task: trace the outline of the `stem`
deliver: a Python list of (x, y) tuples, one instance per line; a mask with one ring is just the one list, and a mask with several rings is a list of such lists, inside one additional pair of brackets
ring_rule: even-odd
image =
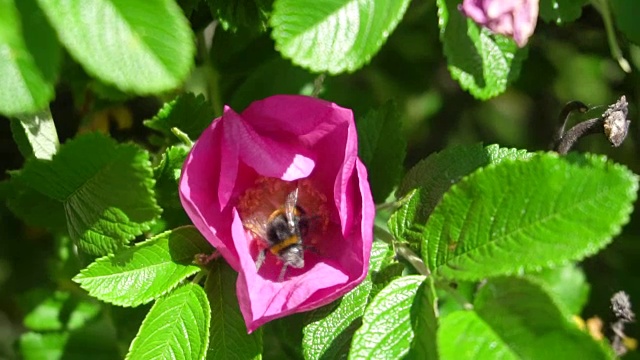
[(619, 65), (626, 73), (630, 73), (631, 69), (630, 65), (623, 55), (618, 43), (612, 21), (611, 12), (609, 7), (608, 0), (592, 0), (593, 5), (600, 13), (603, 19), (605, 30), (607, 34), (607, 38), (612, 56), (617, 61)]
[(203, 270), (196, 274), (196, 275), (192, 281), (192, 283), (197, 284), (201, 281), (204, 276), (208, 274), (208, 271)]
[(553, 146), (557, 147), (561, 139), (563, 138), (566, 125), (570, 116), (573, 112), (578, 111), (584, 113), (588, 110), (588, 106), (583, 103), (579, 101), (572, 101), (565, 104), (560, 113), (558, 118), (560, 125), (556, 131), (553, 141), (554, 142)]
[(567, 154), (579, 139), (584, 136), (600, 132), (604, 132), (604, 120), (601, 118), (594, 118), (585, 121), (578, 124), (572, 128), (560, 139), (559, 143), (556, 148), (557, 152), (562, 155)]
[(172, 133), (184, 144), (190, 148), (193, 146), (193, 142), (186, 133), (185, 133), (178, 128), (176, 127), (172, 127), (174, 128), (171, 128)]
[(398, 244), (396, 248), (396, 253), (401, 256), (411, 264), (415, 268), (418, 273), (427, 277), (430, 276), (430, 272), (420, 257), (416, 254), (407, 246), (403, 244)]

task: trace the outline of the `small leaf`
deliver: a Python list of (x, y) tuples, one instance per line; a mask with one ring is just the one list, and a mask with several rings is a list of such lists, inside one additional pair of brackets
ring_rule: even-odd
[(554, 153), (542, 153), (527, 161), (503, 162), (475, 172), (452, 187), (431, 215), (424, 231), (422, 255), (432, 272), (447, 278), (463, 280), (478, 280), (488, 277), (515, 273), (524, 270), (534, 270), (580, 259), (597, 251), (610, 242), (628, 220), (638, 186), (638, 178), (623, 166), (607, 162), (606, 158), (589, 155), (575, 155), (564, 158)]
[(582, 7), (586, 5), (589, 1), (587, 0), (540, 0), (539, 9), (539, 15), (545, 22), (553, 22), (559, 25), (574, 21), (580, 17), (582, 13)]
[(83, 66), (86, 71), (106, 83), (114, 85), (121, 90), (141, 94), (148, 94), (170, 90), (180, 85), (188, 74), (192, 66), (195, 49), (193, 34), (185, 17), (175, 1), (163, 0), (130, 1), (116, 0), (75, 1), (69, 0), (50, 1), (46, 0), (37, 0), (59, 37), (59, 38), (72, 56)]
[(34, 156), (36, 158), (50, 160), (57, 151), (59, 147), (59, 142), (57, 132), (50, 111), (47, 109), (36, 114), (28, 115), (22, 115), (11, 119), (11, 127), (13, 136), (23, 156), (26, 157)]
[(160, 132), (173, 141), (169, 141), (169, 143), (176, 143), (176, 139), (171, 130), (174, 126), (189, 136), (193, 140), (197, 139), (201, 134), (212, 122), (215, 116), (214, 110), (210, 103), (206, 100), (202, 94), (196, 96), (192, 93), (184, 93), (173, 100), (165, 104), (159, 112), (152, 119), (144, 121), (144, 125)]
[(46, 333), (26, 332), (20, 338), (20, 351), (22, 356), (25, 360), (48, 359), (62, 359), (64, 352), (66, 343), (68, 342), (69, 334), (65, 332), (54, 332)]
[(182, 208), (178, 193), (178, 181), (180, 177), (182, 165), (188, 154), (189, 150), (186, 146), (172, 146), (167, 149), (163, 155), (162, 159), (156, 168), (154, 168), (154, 177), (156, 180), (156, 195), (158, 199), (158, 204), (165, 209), (168, 207), (175, 208)]
[(455, 0), (437, 0), (440, 31), (440, 37), (444, 47), (444, 52), (448, 62), (448, 67), (452, 77), (459, 82), (462, 88), (468, 91), (476, 98), (486, 100), (496, 96), (504, 92), (509, 84), (518, 77), (522, 61), (526, 55), (526, 50), (518, 48), (513, 40), (501, 35), (492, 34), (488, 29), (480, 27), (471, 20), (464, 17), (457, 7), (460, 2)]
[(204, 359), (207, 350), (209, 338), (209, 329), (211, 317), (210, 308), (206, 294), (200, 285), (189, 283), (176, 289), (165, 297), (158, 299), (145, 318), (136, 337), (133, 341), (125, 359)]
[(573, 263), (570, 263), (559, 267), (550, 269), (546, 269), (540, 272), (530, 274), (527, 276), (531, 281), (535, 282), (545, 290), (559, 305), (569, 318), (575, 315), (579, 315), (586, 304), (588, 299), (589, 291), (590, 286), (583, 271)]
[(367, 305), (372, 287), (371, 275), (379, 271), (387, 261), (390, 248), (387, 244), (377, 241), (373, 243), (369, 276), (359, 285), (336, 302), (307, 313), (305, 319), (306, 325), (303, 329), (303, 350), (305, 359), (327, 359), (338, 358), (348, 353), (353, 335), (362, 323), (361, 319)]
[(332, 74), (355, 71), (367, 63), (378, 51), (402, 18), (409, 4), (409, 0), (349, 0), (345, 1), (323, 0), (275, 0), (270, 24), (273, 28), (272, 35), (276, 43), (276, 48), (286, 57), (291, 59), (296, 64), (316, 72), (328, 72)]
[(242, 315), (240, 311), (236, 294), (236, 285), (237, 273), (233, 270), (223, 261), (216, 261), (210, 271), (205, 284), (205, 289), (210, 303), (212, 316), (210, 330), (210, 345), (206, 355), (207, 359), (260, 359), (262, 352), (262, 330), (258, 329), (251, 334), (247, 334), (246, 326)]
[(0, 13), (2, 17), (0, 24), (0, 55), (0, 103), (0, 114), (9, 115), (16, 115), (35, 112), (45, 108), (54, 95), (54, 84), (60, 64), (61, 54), (59, 45), (41, 11), (33, 0), (21, 0), (17, 1), (4, 1), (0, 3)]
[(355, 333), (351, 346), (350, 359), (377, 358), (399, 359), (408, 353), (414, 337), (411, 320), (411, 310), (417, 292), (425, 278), (421, 276), (405, 276), (395, 280), (377, 294), (365, 311), (362, 321), (362, 326)]
[(370, 180), (371, 189), (376, 203), (380, 203), (384, 201), (398, 182), (402, 173), (407, 144), (402, 132), (402, 124), (396, 103), (389, 101), (376, 110), (368, 113), (364, 118), (357, 122), (357, 126), (359, 146), (359, 156), (367, 168)]
[(610, 0), (611, 8), (614, 15), (613, 17), (619, 30), (626, 36), (628, 40), (640, 46), (640, 26), (637, 22), (637, 14), (640, 13), (640, 3), (635, 0)]
[(111, 139), (96, 133), (81, 136), (64, 144), (51, 161), (32, 159), (27, 161), (23, 170), (15, 175), (13, 180), (63, 204), (69, 233), (74, 242), (85, 252), (96, 255), (103, 255), (122, 247), (125, 243), (149, 229), (149, 225), (160, 213), (153, 195), (153, 178), (148, 153), (133, 145), (118, 145)]
[(184, 279), (196, 273), (200, 270), (199, 266), (193, 264), (194, 256), (201, 253), (210, 253), (213, 249), (194, 227), (186, 226), (157, 236), (133, 247), (122, 250), (113, 255), (100, 258), (83, 270), (73, 280), (77, 283), (91, 295), (103, 301), (122, 306), (135, 306), (149, 302), (170, 291)]

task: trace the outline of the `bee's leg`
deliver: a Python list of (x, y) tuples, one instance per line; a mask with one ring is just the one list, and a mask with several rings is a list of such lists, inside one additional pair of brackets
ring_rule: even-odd
[(278, 282), (282, 282), (284, 279), (285, 274), (288, 266), (285, 264), (284, 263), (282, 269), (278, 278)]
[(256, 270), (258, 271), (264, 262), (266, 257), (266, 249), (262, 249), (259, 253), (257, 258), (256, 261)]

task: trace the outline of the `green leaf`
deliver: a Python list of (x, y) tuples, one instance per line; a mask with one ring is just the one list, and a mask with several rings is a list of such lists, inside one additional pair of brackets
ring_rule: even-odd
[(422, 283), (417, 292), (411, 308), (411, 322), (413, 334), (418, 335), (413, 337), (410, 350), (407, 358), (431, 360), (438, 360), (437, 345), (438, 311), (437, 297), (432, 277), (429, 277)]
[(542, 153), (527, 161), (503, 162), (475, 172), (452, 187), (430, 216), (423, 235), (422, 255), (432, 272), (447, 278), (463, 280), (479, 280), (488, 277), (515, 273), (524, 270), (535, 270), (583, 258), (605, 247), (629, 219), (638, 186), (638, 178), (623, 166), (608, 162), (604, 157), (574, 154), (568, 157), (561, 157), (554, 153)]
[(193, 140), (197, 139), (201, 134), (212, 122), (215, 116), (214, 110), (210, 103), (206, 100), (202, 94), (196, 96), (192, 93), (184, 93), (173, 100), (165, 104), (159, 112), (152, 119), (144, 121), (144, 125), (160, 132), (170, 139), (169, 143), (175, 143), (177, 140), (170, 129), (176, 127), (188, 135)]
[(7, 200), (7, 205), (15, 215), (27, 224), (31, 226), (45, 228), (51, 231), (59, 233), (67, 233), (67, 227), (64, 204), (41, 193), (26, 185), (14, 176), (9, 183), (11, 191)]
[(509, 348), (523, 358), (594, 359), (604, 359), (608, 358), (598, 343), (588, 334), (579, 330), (574, 324), (564, 317), (549, 295), (536, 285), (524, 279), (512, 278), (499, 278), (491, 280), (479, 291), (474, 304), (475, 311), (509, 346)]
[(579, 315), (586, 304), (588, 299), (589, 291), (590, 286), (583, 271), (573, 263), (570, 263), (556, 268), (546, 269), (540, 272), (529, 274), (528, 278), (532, 281), (537, 283), (554, 299), (569, 318), (575, 315)]
[(93, 360), (112, 360), (121, 359), (116, 344), (115, 330), (112, 325), (105, 317), (97, 321), (93, 322), (73, 331), (53, 332), (40, 333), (30, 332), (23, 334), (20, 339), (20, 348), (21, 358), (28, 360), (37, 360), (48, 359), (55, 360), (59, 359), (72, 360), (83, 360), (89, 357)]
[(79, 300), (71, 297), (71, 294), (67, 292), (57, 291), (52, 294), (47, 292), (45, 296), (39, 292), (29, 295), (41, 298), (37, 305), (27, 313), (23, 320), (23, 324), (29, 329), (35, 331), (46, 331), (73, 330), (81, 328), (90, 320), (97, 316), (101, 308), (99, 304), (85, 300)]
[(218, 19), (224, 30), (236, 31), (238, 28), (243, 27), (258, 31), (266, 31), (267, 27), (268, 17), (270, 10), (272, 0), (206, 0), (214, 17)]
[(0, 2), (0, 13), (3, 14), (0, 24), (0, 47), (4, 49), (0, 53), (0, 78), (2, 82), (0, 86), (0, 114), (9, 115), (16, 115), (38, 111), (45, 107), (54, 96), (54, 86), (61, 59), (59, 45), (42, 13), (33, 0), (18, 0)]
[(151, 309), (143, 322), (137, 335), (130, 347), (126, 359), (153, 359), (157, 358), (184, 359), (203, 359), (207, 351), (209, 339), (209, 329), (211, 317), (210, 306), (206, 294), (200, 285), (188, 283), (172, 291), (165, 297), (158, 299)]
[(457, 7), (460, 2), (453, 0), (437, 0), (440, 31), (440, 35), (451, 76), (460, 83), (461, 87), (471, 93), (474, 97), (484, 100), (494, 97), (504, 92), (509, 84), (519, 76), (521, 64), (526, 55), (526, 50), (518, 48), (513, 40), (501, 35), (492, 34), (490, 30), (480, 27), (471, 20), (464, 17)]
[(155, 186), (158, 203), (164, 210), (168, 207), (173, 208), (182, 208), (178, 192), (178, 183), (181, 173), (181, 169), (189, 151), (187, 147), (179, 145), (168, 148), (163, 155), (162, 159), (156, 168), (154, 168), (154, 177), (156, 180), (156, 186)]
[(589, 1), (587, 0), (540, 0), (539, 9), (539, 15), (545, 22), (553, 22), (559, 25), (574, 21), (580, 17), (582, 12), (582, 7), (586, 5)]
[(397, 106), (394, 102), (388, 101), (378, 109), (370, 112), (357, 123), (359, 146), (359, 156), (367, 168), (370, 180), (371, 189), (376, 204), (384, 201), (398, 183), (403, 170), (403, 164), (406, 153), (407, 144), (402, 132), (402, 123)]
[(56, 359), (61, 359), (63, 356), (65, 346), (68, 340), (69, 334), (61, 332), (43, 334), (34, 332), (30, 332), (23, 334), (20, 338), (20, 346), (21, 354), (25, 360)]
[(636, 44), (640, 44), (640, 26), (637, 22), (637, 14), (640, 13), (640, 3), (635, 0), (610, 0), (611, 8), (614, 15), (613, 17), (619, 30), (626, 36), (628, 40)]
[[(491, 145), (483, 148), (482, 144), (478, 144), (452, 147), (431, 155), (414, 166), (406, 175), (395, 194), (399, 197), (408, 194), (412, 189), (420, 188), (420, 193), (411, 196), (411, 201), (406, 202), (404, 208), (399, 210), (403, 218), (411, 214), (416, 222), (425, 222), (428, 216), (440, 201), (444, 193), (455, 183), (478, 168), (492, 164), (496, 164), (506, 160), (528, 159), (533, 155), (524, 150), (501, 148), (497, 145)], [(409, 212), (404, 216), (401, 212)]]
[(394, 1), (380, 0), (275, 0), (270, 23), (273, 29), (272, 35), (276, 43), (276, 47), (285, 57), (290, 59), (296, 64), (316, 72), (328, 72), (332, 74), (355, 71), (367, 63), (378, 51), (402, 18), (409, 4), (409, 0), (398, 0)]
[(46, 196), (63, 204), (70, 236), (83, 251), (96, 255), (104, 255), (122, 247), (127, 242), (148, 229), (151, 223), (160, 213), (153, 195), (153, 178), (148, 153), (133, 145), (118, 145), (111, 139), (96, 133), (81, 136), (65, 144), (51, 161), (32, 159), (28, 160), (23, 170), (15, 176), (15, 180)]
[(340, 299), (328, 305), (306, 313), (305, 320), (306, 325), (303, 329), (303, 350), (305, 359), (330, 359), (339, 358), (349, 353), (352, 336), (362, 323), (361, 319), (369, 299), (373, 284), (371, 279), (373, 274), (377, 273), (388, 260), (388, 256), (391, 249), (387, 244), (377, 241), (373, 243), (370, 264), (370, 272), (366, 279), (355, 288)]
[(426, 279), (422, 276), (405, 276), (395, 280), (378, 293), (366, 309), (362, 321), (362, 325), (355, 333), (351, 346), (350, 359), (377, 358), (399, 359), (408, 353), (414, 337), (412, 329), (411, 310), (420, 286)]
[(192, 66), (195, 49), (192, 31), (180, 8), (175, 1), (165, 0), (132, 1), (122, 0), (97, 0), (89, 2), (85, 1), (61, 0), (56, 1), (38, 0), (61, 41), (70, 53), (85, 69), (88, 73), (109, 84), (113, 84), (121, 90), (141, 94), (148, 94), (170, 90), (179, 86), (187, 76)]
[(13, 136), (23, 156), (26, 157), (34, 156), (36, 158), (50, 160), (58, 150), (59, 146), (58, 136), (52, 116), (48, 109), (32, 115), (22, 115), (11, 119), (11, 127)]
[(100, 258), (83, 270), (73, 280), (77, 283), (91, 295), (103, 301), (122, 306), (135, 306), (149, 302), (170, 291), (186, 278), (200, 271), (200, 267), (193, 263), (194, 256), (201, 253), (209, 253), (213, 250), (209, 244), (193, 226), (187, 226), (172, 231), (166, 232), (133, 247), (122, 250), (115, 254)]
[(247, 334), (246, 326), (238, 304), (236, 293), (236, 285), (237, 273), (222, 261), (216, 261), (212, 266), (205, 284), (205, 288), (211, 308), (210, 346), (207, 352), (207, 359), (260, 359), (262, 352), (262, 329), (258, 329), (251, 334)]
[(513, 360), (521, 359), (509, 346), (477, 313), (470, 311), (457, 311), (441, 318), (437, 336), (440, 359), (445, 360), (470, 359)]
[[(252, 69), (248, 76), (232, 94), (230, 104), (233, 109), (244, 109), (251, 103), (257, 99), (265, 98), (274, 94), (303, 94), (310, 95), (312, 91), (314, 76), (304, 69), (294, 66), (290, 62), (278, 57), (277, 57), (263, 63), (255, 69)], [(278, 82), (273, 80), (278, 78)]]

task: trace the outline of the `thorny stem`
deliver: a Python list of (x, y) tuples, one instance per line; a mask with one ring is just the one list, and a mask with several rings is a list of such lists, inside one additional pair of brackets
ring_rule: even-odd
[(396, 254), (400, 255), (405, 259), (415, 268), (418, 273), (427, 277), (430, 276), (430, 272), (420, 257), (416, 254), (407, 246), (403, 244), (398, 244), (396, 247)]
[(193, 146), (193, 142), (186, 133), (185, 133), (178, 128), (177, 127), (173, 127), (172, 126), (171, 131), (182, 143), (190, 148)]
[(311, 94), (311, 96), (317, 98), (322, 90), (323, 90), (323, 84), (326, 77), (326, 74), (323, 73), (318, 76), (314, 81), (314, 85), (313, 90)]

